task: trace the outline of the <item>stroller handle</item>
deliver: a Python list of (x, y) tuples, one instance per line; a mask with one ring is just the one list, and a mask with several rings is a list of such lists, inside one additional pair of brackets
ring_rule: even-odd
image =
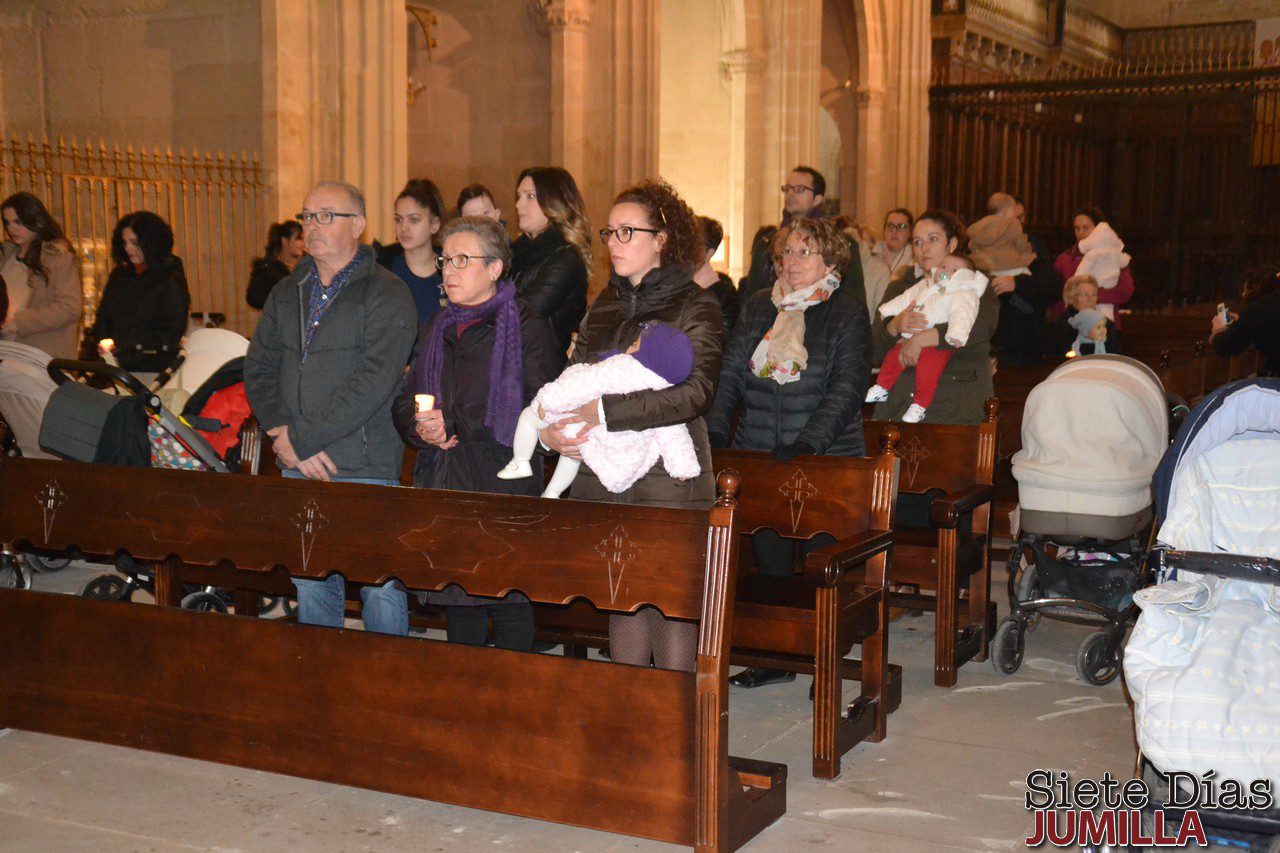
[(135, 376), (122, 368), (102, 362), (85, 361), (57, 358), (51, 360), (47, 366), (47, 371), (52, 380), (59, 385), (75, 380), (73, 374), (105, 378), (129, 391), (133, 395), (143, 399), (148, 409), (154, 413), (160, 409), (160, 399)]
[(1280, 561), (1262, 557), (1232, 554), (1181, 551), (1160, 547), (1153, 552), (1157, 569), (1185, 570), (1199, 574), (1212, 574), (1222, 577), (1280, 586)]

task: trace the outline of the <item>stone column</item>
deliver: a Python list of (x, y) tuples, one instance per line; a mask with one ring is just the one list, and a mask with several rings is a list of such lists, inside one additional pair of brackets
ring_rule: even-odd
[(659, 0), (614, 0), (614, 148), (613, 193), (643, 178), (656, 176), (658, 168), (659, 55), (660, 45)]
[(731, 103), (730, 126), (729, 173), (734, 190), (729, 197), (730, 212), (724, 227), (729, 240), (728, 262), (731, 276), (736, 279), (745, 273), (750, 264), (751, 239), (766, 214), (762, 210), (763, 187), (771, 187), (775, 181), (765, 179), (763, 150), (759, 142), (763, 127), (763, 112), (762, 95), (766, 63), (763, 58), (746, 48), (723, 52), (720, 64), (722, 73), (729, 85)]
[(777, 37), (769, 39), (771, 48), (766, 76), (763, 138), (765, 143), (762, 182), (759, 197), (767, 219), (781, 209), (782, 198), (777, 188), (793, 166), (800, 164), (816, 166), (819, 152), (819, 133), (822, 0), (787, 0), (772, 7), (768, 29)]
[(873, 221), (892, 206), (904, 205), (918, 212), (927, 205), (929, 115), (928, 98), (931, 58), (929, 3), (924, 0), (866, 0), (863, 4), (859, 83), (857, 91), (858, 119), (858, 149), (861, 173), (856, 208), (863, 217)]
[(587, 0), (537, 0), (539, 10), (548, 29), (550, 41), (551, 79), (551, 157), (554, 164), (560, 165), (581, 181), (586, 163), (588, 56), (588, 29), (590, 21), (590, 8)]
[(393, 201), (407, 177), (407, 24), (404, 3), (393, 0), (348, 3), (341, 0), (266, 0), (262, 3), (264, 168), (266, 178), (265, 215), (274, 221), (297, 212), (308, 188), (318, 180), (333, 179), (350, 182), (363, 190), (368, 206), (367, 240), (392, 238)]

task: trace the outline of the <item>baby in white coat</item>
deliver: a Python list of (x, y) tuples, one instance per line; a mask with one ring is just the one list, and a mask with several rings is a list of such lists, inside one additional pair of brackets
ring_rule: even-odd
[[(571, 365), (555, 380), (543, 386), (518, 420), (513, 445), (513, 459), (496, 475), (501, 479), (519, 479), (534, 475), (530, 463), (538, 438), (539, 430), (563, 418), (585, 404), (607, 395), (669, 388), (686, 380), (692, 373), (694, 358), (693, 346), (686, 334), (667, 324), (654, 322), (643, 325), (636, 341), (624, 352), (605, 352), (596, 363)], [(637, 431), (609, 431), (603, 421), (580, 447), (582, 458), (609, 491), (620, 494), (642, 477), (660, 458), (671, 477), (682, 480), (696, 477), (701, 471), (687, 425), (678, 424)], [(576, 477), (580, 462), (561, 455), (543, 497), (558, 498)], [(574, 425), (565, 434), (576, 435), (582, 425)]]
[[(921, 280), (896, 298), (881, 305), (879, 311), (886, 320), (913, 306), (925, 314), (930, 328), (947, 323), (946, 342), (957, 348), (965, 345), (978, 312), (980, 298), (988, 283), (987, 277), (975, 270), (972, 262), (962, 256), (948, 255), (937, 269), (928, 271)], [(923, 420), (952, 352), (936, 347), (925, 347), (920, 351), (916, 365), (913, 401), (903, 416), (903, 422), (915, 423)], [(903, 344), (900, 340), (888, 353), (879, 371), (876, 382), (868, 391), (866, 402), (880, 402), (888, 399), (890, 390), (905, 370), (898, 357)], [(903, 331), (900, 338), (907, 339), (913, 335)]]
[[(1091, 275), (1097, 280), (1099, 289), (1105, 290), (1117, 287), (1120, 271), (1128, 266), (1131, 259), (1130, 255), (1124, 252), (1124, 244), (1108, 222), (1100, 222), (1089, 235), (1078, 243), (1079, 250), (1083, 253), (1083, 257), (1076, 271), (1076, 276)], [(1113, 305), (1103, 304), (1097, 307), (1108, 319), (1115, 320)]]

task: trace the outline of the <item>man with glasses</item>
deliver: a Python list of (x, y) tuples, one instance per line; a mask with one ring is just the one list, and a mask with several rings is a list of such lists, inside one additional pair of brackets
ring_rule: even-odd
[(914, 221), (912, 214), (906, 208), (895, 208), (886, 214), (883, 226), (882, 239), (876, 243), (861, 261), (867, 306), (873, 321), (875, 311), (882, 300), (886, 289), (891, 280), (905, 270), (909, 270), (914, 262), (910, 244), (911, 231)]
[[(359, 241), (366, 224), (364, 197), (354, 185), (324, 181), (311, 189), (298, 216), (307, 252), (287, 278), (271, 290), (245, 360), (245, 389), (254, 413), (272, 440), (277, 461), (285, 477), (389, 485), (397, 484), (404, 448), (391, 419), (391, 405), (416, 337), (416, 310), (409, 289), (399, 278), (376, 263), (374, 250)], [(336, 574), (324, 581), (298, 580), (299, 621), (341, 628), (345, 602), (344, 579)], [(407, 600), (404, 591), (391, 586), (363, 589), (365, 627), (385, 633), (407, 634)]]
[[(762, 227), (757, 233), (753, 243), (751, 267), (740, 288), (740, 299), (743, 303), (755, 292), (762, 289), (772, 289), (776, 276), (771, 245), (779, 227), (785, 226), (795, 219), (824, 219), (826, 181), (823, 175), (812, 167), (801, 165), (794, 168), (780, 189), (783, 195), (783, 213), (781, 225)], [(858, 248), (849, 237), (852, 259), (841, 280), (841, 287), (850, 295), (865, 302), (862, 269)]]

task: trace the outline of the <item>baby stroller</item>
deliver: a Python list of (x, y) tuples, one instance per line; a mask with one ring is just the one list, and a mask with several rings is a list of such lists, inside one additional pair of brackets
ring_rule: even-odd
[[(197, 355), (192, 370), (183, 371), (184, 361), (159, 391), (152, 392), (133, 375), (113, 365), (55, 359), (48, 364), (48, 373), (59, 386), (45, 412), (41, 430), (41, 445), (76, 460), (229, 473), (238, 466), (239, 429), (250, 414), (243, 390), (243, 353), (249, 342), (234, 333), (213, 329), (192, 333)], [(123, 576), (111, 573), (93, 578), (81, 592), (87, 597), (111, 600), (128, 600), (139, 589), (154, 592), (154, 578), (128, 556), (119, 557), (116, 564)], [(244, 343), (240, 355), (215, 365), (196, 336), (201, 332), (231, 335)], [(216, 588), (187, 588), (181, 605), (187, 609), (227, 612), (230, 596)], [(111, 394), (74, 381), (75, 375), (109, 382), (117, 393)], [(178, 415), (162, 403), (162, 394), (175, 401), (186, 400)], [(128, 409), (122, 417), (116, 407)], [(185, 386), (198, 381), (193, 390)]]
[(1168, 443), (1168, 417), (1163, 389), (1156, 375), (1142, 363), (1121, 356), (1101, 355), (1070, 359), (1029, 393), (1022, 423), (1022, 449), (1013, 457), (1012, 468), (1019, 487), (1020, 527), (1008, 561), (1010, 612), (997, 629), (990, 650), (997, 671), (1011, 675), (1021, 666), (1027, 632), (1041, 616), (1100, 628), (1081, 643), (1076, 658), (1077, 672), (1086, 682), (1097, 685), (1109, 684), (1120, 672), (1120, 648), (1129, 622), (1134, 618), (1133, 593), (1143, 585), (1146, 573), (1144, 556), (1152, 520), (1151, 477)]
[[(14, 453), (22, 457), (51, 459), (56, 458), (40, 449), (38, 438), (43, 412), (49, 398), (56, 386), (46, 372), (50, 356), (40, 349), (10, 341), (0, 341), (0, 415), (9, 426), (14, 440)], [(0, 559), (0, 587), (30, 588), (31, 572), (54, 572), (66, 567), (71, 560), (65, 555), (49, 552), (42, 553), (31, 552), (20, 554), (6, 553)]]
[[(1186, 780), (1214, 771), (1218, 791), (1224, 781), (1270, 780), (1272, 795), (1280, 793), (1280, 729), (1275, 720), (1280, 703), (1280, 379), (1256, 379), (1232, 383), (1215, 390), (1196, 407), (1157, 469), (1154, 482), (1156, 506), (1162, 519), (1151, 560), (1161, 583), (1136, 594), (1141, 610), (1124, 661), (1126, 682), (1133, 699), (1142, 778), (1152, 787), (1156, 806), (1169, 800), (1169, 773), (1179, 773), (1178, 788), (1187, 793)], [(1280, 810), (1273, 801), (1268, 807), (1195, 808), (1212, 844), (1256, 850), (1280, 851)], [(1178, 809), (1164, 809), (1165, 822), (1176, 827), (1183, 817)]]

